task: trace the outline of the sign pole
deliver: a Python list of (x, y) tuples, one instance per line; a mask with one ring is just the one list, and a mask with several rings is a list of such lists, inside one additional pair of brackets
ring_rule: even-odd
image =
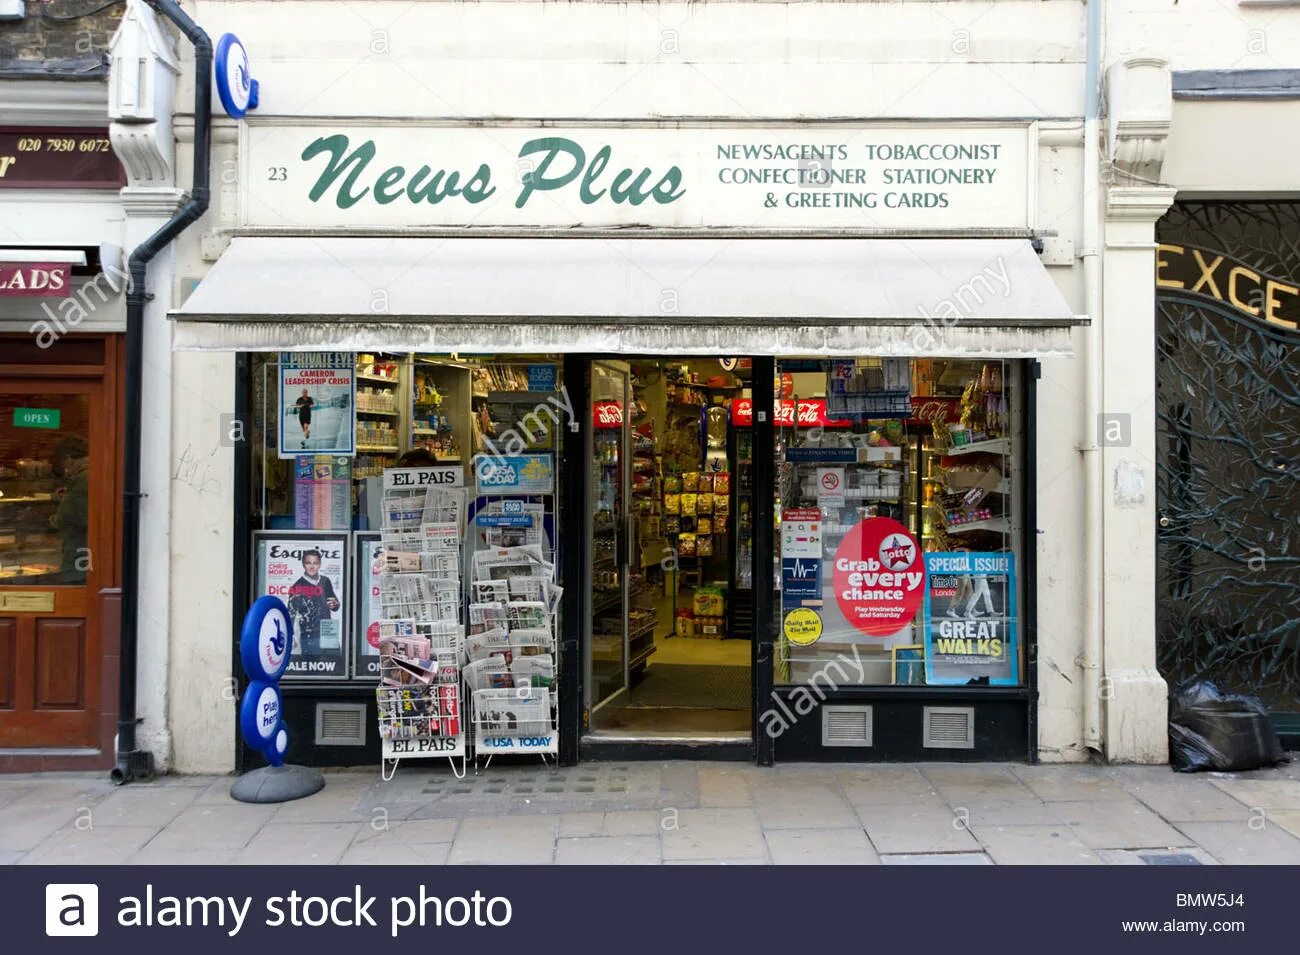
[(250, 803), (280, 803), (312, 795), (324, 787), (324, 776), (314, 768), (283, 764), (288, 747), (288, 732), (283, 720), (283, 707), (279, 681), (289, 664), (293, 645), (292, 623), (287, 607), (277, 596), (265, 595), (256, 600), (245, 617), (240, 640), (241, 661), (249, 682), (240, 705), (240, 731), (245, 742), (266, 757), (269, 765), (241, 775), (231, 786), (232, 799)]

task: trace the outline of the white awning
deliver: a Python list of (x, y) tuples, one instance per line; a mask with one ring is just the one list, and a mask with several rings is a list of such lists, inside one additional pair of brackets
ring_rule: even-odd
[(174, 347), (185, 350), (313, 350), (611, 354), (1056, 356), (1071, 354), (1071, 327), (1085, 322), (1073, 314), (1026, 239), (452, 238), (237, 237), (178, 311)]

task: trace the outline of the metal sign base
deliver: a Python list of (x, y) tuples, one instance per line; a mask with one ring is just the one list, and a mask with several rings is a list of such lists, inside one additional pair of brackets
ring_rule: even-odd
[(326, 783), (320, 771), (313, 768), (288, 764), (277, 767), (267, 766), (244, 774), (236, 779), (231, 788), (230, 795), (235, 800), (248, 803), (280, 803), (307, 797), (321, 790)]

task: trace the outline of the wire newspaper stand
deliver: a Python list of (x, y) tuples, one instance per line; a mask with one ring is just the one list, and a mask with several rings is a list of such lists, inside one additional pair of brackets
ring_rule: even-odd
[(384, 551), (380, 588), (380, 682), (376, 692), (382, 752), (381, 777), (390, 781), (401, 759), (446, 756), (458, 778), (465, 776), (467, 752), (463, 715), (465, 642), (461, 577), (461, 548), (464, 535), (465, 491), (460, 466), (385, 470), (381, 541)]
[(471, 559), (464, 678), (469, 698), (474, 764), (478, 772), (480, 755), (486, 755), (485, 770), (496, 754), (536, 753), (543, 759), (559, 753), (555, 619), (563, 590), (556, 584), (554, 557), (545, 524), (554, 515), (548, 504), (554, 492), (554, 458), (549, 453), (513, 456), (479, 456), (473, 461), (478, 497)]

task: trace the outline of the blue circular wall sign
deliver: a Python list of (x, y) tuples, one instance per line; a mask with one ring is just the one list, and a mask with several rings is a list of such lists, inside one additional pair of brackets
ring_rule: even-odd
[(220, 101), (228, 115), (236, 119), (243, 118), (247, 111), (257, 107), (259, 95), (258, 82), (252, 78), (248, 54), (242, 43), (234, 34), (226, 33), (219, 40), (216, 47), (214, 61), (215, 83)]

